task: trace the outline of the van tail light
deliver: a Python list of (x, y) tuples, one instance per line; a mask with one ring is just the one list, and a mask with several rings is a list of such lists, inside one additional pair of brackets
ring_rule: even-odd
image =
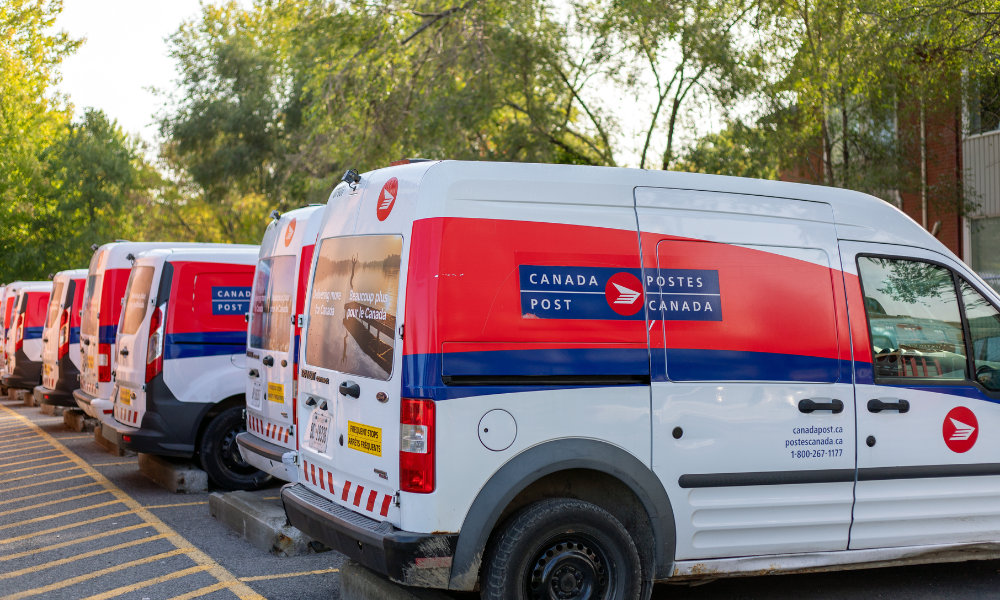
[(70, 334), (70, 313), (69, 308), (63, 311), (60, 320), (58, 354), (58, 359), (63, 357), (69, 352)]
[(154, 377), (162, 372), (163, 364), (163, 313), (161, 307), (157, 307), (151, 316), (149, 327), (149, 335), (147, 347), (146, 382), (150, 382)]
[(97, 358), (98, 376), (98, 382), (111, 382), (111, 366), (110, 362), (111, 352), (111, 344), (98, 344), (98, 354)]
[(15, 352), (22, 349), (24, 340), (24, 315), (22, 314), (18, 316), (17, 325), (15, 333), (15, 344), (14, 346)]
[(415, 493), (430, 493), (434, 491), (435, 481), (435, 406), (432, 400), (405, 399), (401, 400), (400, 433), (400, 491)]

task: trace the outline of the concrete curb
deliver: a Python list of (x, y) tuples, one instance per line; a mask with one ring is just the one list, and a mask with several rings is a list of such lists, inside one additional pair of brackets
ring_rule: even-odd
[(26, 390), (16, 390), (17, 397), (24, 405), (29, 407), (33, 407), (37, 405), (34, 396), (30, 391)]
[[(98, 424), (97, 420), (86, 416), (82, 410), (66, 408), (62, 413), (65, 426), (78, 432), (86, 432), (93, 431)], [(51, 405), (43, 405), (42, 410), (44, 413), (46, 407)]]
[(172, 492), (194, 494), (208, 492), (208, 478), (206, 472), (185, 461), (178, 461), (158, 456), (139, 453), (138, 458), (139, 470), (147, 477), (159, 485)]
[(340, 600), (454, 600), (451, 596), (442, 591), (433, 589), (409, 587), (394, 583), (386, 577), (351, 560), (346, 560), (340, 567)]
[(296, 556), (329, 549), (288, 524), (284, 510), (279, 506), (261, 499), (247, 492), (238, 491), (225, 493), (215, 492), (210, 495), (209, 502), (210, 515), (230, 527), (255, 547), (278, 556)]
[(114, 441), (110, 440), (104, 436), (101, 424), (97, 423), (94, 427), (94, 442), (110, 453), (118, 457), (123, 457), (134, 456), (137, 454), (120, 446)]
[(40, 407), (40, 412), (43, 414), (55, 416), (65, 416), (64, 414), (68, 409), (62, 406), (57, 406), (49, 404), (41, 404)]

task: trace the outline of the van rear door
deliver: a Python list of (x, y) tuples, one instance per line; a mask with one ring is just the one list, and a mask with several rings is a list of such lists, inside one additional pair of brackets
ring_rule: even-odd
[(137, 261), (131, 272), (123, 303), (123, 310), (116, 340), (116, 386), (111, 398), (115, 403), (114, 415), (118, 421), (131, 426), (139, 426), (145, 408), (144, 385), (146, 381), (147, 349), (149, 341), (149, 325), (159, 310), (157, 330), (162, 329), (163, 317), (162, 310), (156, 304), (155, 294), (163, 260), (162, 256), (157, 258)]
[(60, 308), (63, 302), (63, 297), (67, 287), (67, 281), (63, 280), (55, 282), (53, 291), (50, 298), (44, 325), (42, 340), (43, 344), (42, 353), (43, 366), (42, 371), (42, 385), (49, 389), (55, 389), (58, 374), (57, 367), (59, 345), (60, 313)]
[(108, 250), (98, 250), (92, 257), (88, 272), (81, 311), (81, 328), (80, 332), (81, 358), (82, 363), (80, 376), (81, 388), (84, 392), (92, 396), (99, 396), (99, 379), (98, 374), (100, 330), (99, 321), (99, 314), (105, 267), (107, 260)]

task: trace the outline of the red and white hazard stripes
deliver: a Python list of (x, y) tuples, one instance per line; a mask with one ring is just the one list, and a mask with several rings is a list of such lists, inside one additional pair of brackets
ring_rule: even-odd
[(114, 405), (114, 415), (116, 420), (127, 425), (138, 425), (140, 413), (137, 411), (129, 409), (117, 403)]
[[(387, 517), (393, 496), (388, 494), (381, 493), (376, 490), (366, 490), (364, 486), (354, 484), (346, 480), (339, 494), (341, 500), (367, 512)], [(322, 468), (303, 460), (303, 472), (305, 481), (309, 482), (336, 497), (338, 496), (335, 490), (332, 475), (329, 471), (325, 472)]]
[(283, 427), (263, 420), (248, 412), (247, 417), (247, 426), (249, 430), (261, 435), (263, 437), (274, 440), (280, 443), (288, 444), (290, 439), (294, 442), (294, 438), (292, 437), (290, 428)]

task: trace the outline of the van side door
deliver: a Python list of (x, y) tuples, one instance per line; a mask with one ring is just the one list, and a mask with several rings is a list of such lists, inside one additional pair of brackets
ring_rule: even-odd
[(1000, 517), (995, 508), (1000, 500), (1000, 437), (995, 434), (1000, 424), (1000, 319), (996, 293), (955, 260), (929, 250), (904, 246), (841, 242), (854, 340), (858, 435), (858, 479), (850, 548), (857, 549), (993, 541), (1000, 539)]
[(828, 204), (778, 198), (658, 188), (636, 188), (635, 197), (642, 242), (645, 302), (650, 334), (653, 468), (670, 496), (676, 519), (676, 560), (843, 550), (847, 549), (853, 499), (854, 471), (854, 404), (845, 300), (832, 210)]

